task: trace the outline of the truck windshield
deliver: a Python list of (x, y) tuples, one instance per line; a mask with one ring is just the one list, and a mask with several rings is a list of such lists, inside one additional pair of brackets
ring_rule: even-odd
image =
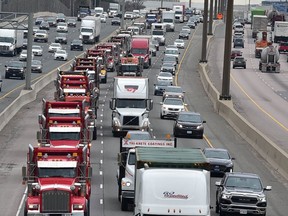
[(163, 22), (172, 23), (173, 21), (173, 19), (163, 19)]
[(78, 132), (59, 132), (61, 133), (57, 132), (50, 132), (50, 140), (80, 140), (80, 133)]
[(150, 19), (155, 19), (157, 17), (154, 15), (148, 15), (147, 18)]
[(121, 71), (126, 72), (137, 72), (139, 69), (137, 65), (121, 65)]
[(93, 29), (85, 28), (81, 28), (81, 32), (84, 32), (93, 33)]
[(14, 38), (8, 37), (0, 37), (0, 42), (12, 43), (13, 45), (14, 41)]
[(119, 108), (141, 108), (145, 109), (146, 107), (146, 100), (144, 99), (117, 99), (116, 103), (116, 107)]
[(133, 48), (131, 50), (132, 55), (133, 54), (137, 54), (140, 55), (138, 54), (143, 55), (148, 53), (147, 50), (147, 49)]
[(76, 176), (76, 171), (74, 167), (70, 168), (39, 168), (38, 170), (40, 179), (41, 178), (58, 177), (75, 178)]
[(152, 35), (164, 35), (164, 31), (160, 30), (153, 30), (152, 33)]

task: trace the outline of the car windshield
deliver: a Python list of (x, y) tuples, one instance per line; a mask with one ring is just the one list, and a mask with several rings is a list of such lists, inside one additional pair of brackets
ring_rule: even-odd
[(156, 18), (156, 15), (147, 15), (147, 16), (148, 19), (152, 19)]
[(164, 31), (162, 30), (153, 30), (152, 33), (152, 35), (164, 35)]
[(262, 185), (259, 179), (257, 178), (237, 176), (229, 176), (226, 181), (225, 184), (226, 187), (246, 188), (251, 189), (258, 191), (261, 191), (262, 189)]
[(167, 50), (166, 49), (165, 54), (177, 54), (178, 56), (178, 51), (176, 50)]
[(41, 61), (39, 60), (32, 60), (31, 64), (32, 63), (34, 65), (40, 65), (41, 63)]
[(59, 50), (55, 52), (58, 54), (66, 54), (66, 51), (62, 50)]
[(35, 33), (39, 33), (46, 34), (48, 32), (45, 30), (39, 30)]
[(67, 23), (68, 21), (68, 23), (72, 23), (76, 22), (76, 19), (68, 19)]
[(32, 49), (36, 50), (40, 50), (43, 49), (39, 46), (32, 46)]
[(172, 74), (170, 73), (165, 72), (161, 72), (160, 74), (159, 72), (159, 77), (172, 77)]
[(168, 105), (179, 105), (179, 106), (183, 105), (183, 100), (180, 99), (168, 98), (166, 99), (165, 100), (163, 104)]
[(205, 152), (205, 156), (208, 158), (213, 158), (226, 159), (230, 159), (229, 155), (227, 151), (211, 150), (206, 150)]
[(189, 33), (185, 30), (181, 30), (180, 33), (181, 34), (187, 34)]
[(162, 67), (169, 68), (174, 68), (174, 67), (173, 63), (168, 62), (164, 62), (166, 63), (163, 63)]
[(167, 92), (172, 92), (179, 93), (183, 93), (183, 92), (182, 88), (174, 87), (169, 87), (171, 88), (167, 88), (166, 91)]
[(23, 68), (23, 63), (22, 62), (12, 61), (13, 62), (9, 62), (8, 65), (10, 67), (19, 68)]
[(171, 19), (165, 18), (167, 19), (163, 19), (164, 24), (165, 22), (169, 23), (173, 23), (173, 19)]
[(159, 80), (156, 85), (157, 86), (166, 86), (171, 85), (171, 82), (169, 81), (163, 80)]
[(61, 26), (66, 26), (66, 23), (59, 23), (56, 25)]
[(164, 62), (167, 61), (171, 61), (169, 62), (173, 61), (176, 62), (176, 59), (175, 58), (177, 57), (173, 56), (169, 56), (165, 55), (163, 60)]
[(202, 121), (200, 115), (185, 113), (180, 113), (178, 117), (178, 120), (181, 121), (189, 122), (194, 123), (201, 123)]
[(54, 47), (61, 47), (61, 45), (60, 44), (52, 43), (51, 46)]
[(67, 37), (67, 34), (65, 33), (58, 33), (57, 37)]
[(235, 61), (244, 61), (244, 58), (242, 57), (235, 57)]
[(237, 38), (236, 37), (235, 42), (239, 42), (239, 43), (243, 42), (243, 40), (239, 38)]
[(75, 44), (81, 44), (82, 43), (81, 40), (73, 40), (72, 43)]
[(176, 39), (175, 42), (178, 43), (184, 43), (184, 41), (180, 39)]

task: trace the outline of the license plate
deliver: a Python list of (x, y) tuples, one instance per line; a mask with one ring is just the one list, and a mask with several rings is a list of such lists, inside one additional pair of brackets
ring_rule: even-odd
[(247, 210), (240, 210), (240, 214), (247, 214)]
[(187, 134), (192, 134), (192, 131), (187, 131)]

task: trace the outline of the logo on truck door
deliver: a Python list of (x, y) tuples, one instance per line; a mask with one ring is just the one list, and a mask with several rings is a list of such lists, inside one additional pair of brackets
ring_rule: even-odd
[(137, 90), (138, 90), (139, 86), (137, 85), (126, 85), (124, 86), (127, 91), (133, 93)]
[(164, 193), (163, 191), (164, 198), (168, 198), (181, 199), (188, 199), (188, 194), (184, 195), (185, 194), (177, 194), (173, 191), (170, 192), (166, 191)]

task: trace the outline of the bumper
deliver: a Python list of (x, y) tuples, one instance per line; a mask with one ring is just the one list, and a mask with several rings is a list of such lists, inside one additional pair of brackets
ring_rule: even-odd
[(178, 115), (180, 111), (181, 110), (177, 111), (167, 110), (162, 110), (161, 113), (163, 117), (165, 117), (176, 118)]
[(180, 136), (182, 136), (197, 137), (202, 138), (203, 134), (204, 131), (202, 130), (189, 129), (176, 127), (174, 129), (174, 134), (176, 134)]
[(264, 207), (251, 206), (247, 205), (248, 206), (228, 205), (223, 205), (223, 203), (220, 207), (222, 212), (228, 213), (230, 214), (251, 215), (264, 215), (266, 212), (266, 208)]
[(134, 192), (135, 191), (122, 191), (122, 197), (128, 199), (132, 199), (134, 202), (134, 195), (135, 197)]

